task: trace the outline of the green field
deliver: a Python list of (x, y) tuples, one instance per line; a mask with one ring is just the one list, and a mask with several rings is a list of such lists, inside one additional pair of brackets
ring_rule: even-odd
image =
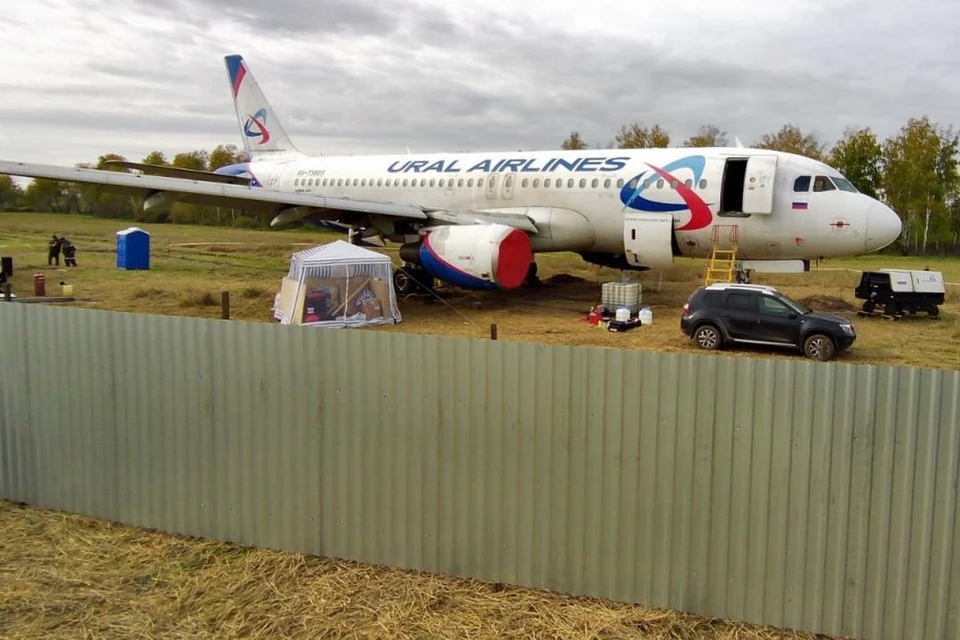
[[(195, 226), (141, 225), (151, 233), (152, 267), (150, 271), (123, 271), (115, 268), (116, 231), (131, 226), (125, 221), (38, 214), (0, 214), (0, 254), (13, 256), (15, 263), (14, 294), (32, 296), (34, 272), (45, 274), (48, 295), (57, 295), (60, 281), (72, 284), (79, 306), (135, 312), (220, 318), (221, 291), (230, 291), (232, 319), (273, 322), (272, 305), (292, 252), (343, 236), (317, 231), (264, 231)], [(497, 323), (499, 339), (668, 351), (697, 351), (678, 329), (680, 308), (690, 292), (703, 281), (705, 262), (680, 258), (672, 270), (631, 275), (643, 284), (643, 303), (654, 311), (654, 324), (625, 333), (612, 333), (590, 326), (581, 319), (599, 298), (600, 282), (617, 279), (621, 272), (591, 266), (572, 254), (548, 254), (537, 257), (544, 286), (521, 291), (477, 292), (444, 289), (442, 300), (421, 296), (400, 299), (401, 325), (371, 329), (429, 334), (487, 337), (491, 323)], [(859, 270), (889, 267), (925, 268), (942, 271), (948, 283), (960, 283), (960, 260), (872, 256), (824, 261), (812, 273), (760, 276), (755, 281), (772, 284), (811, 306), (850, 315), (856, 325), (859, 341), (839, 358), (840, 362), (958, 369), (960, 365), (960, 285), (948, 286), (947, 302), (938, 321), (919, 316), (896, 321), (856, 317), (853, 291), (859, 279)], [(51, 234), (65, 235), (78, 246), (78, 269), (53, 268), (46, 266), (46, 243)], [(795, 353), (740, 348), (734, 352), (745, 357), (797, 357)], [(385, 251), (396, 260), (395, 245)]]

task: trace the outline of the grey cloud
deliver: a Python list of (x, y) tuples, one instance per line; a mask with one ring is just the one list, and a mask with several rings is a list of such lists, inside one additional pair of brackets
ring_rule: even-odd
[[(938, 2), (943, 17), (934, 25), (904, 6), (882, 12), (861, 0), (811, 10), (779, 20), (762, 31), (749, 29), (748, 17), (740, 16), (741, 28), (690, 23), (670, 48), (645, 39), (642, 23), (631, 37), (571, 33), (536, 19), (498, 13), (482, 4), (469, 21), (462, 15), (467, 6), (426, 6), (344, 0), (316, 3), (300, 0), (275, 0), (268, 4), (237, 0), (228, 6), (212, 0), (179, 0), (166, 4), (133, 0), (138, 10), (185, 23), (173, 37), (155, 38), (164, 28), (147, 29), (136, 56), (117, 53), (79, 65), (70, 76), (103, 85), (99, 93), (87, 86), (42, 89), (55, 100), (72, 96), (77, 104), (28, 113), (12, 111), (23, 94), (11, 81), (1, 113), (5, 121), (84, 127), (103, 132), (137, 132), (145, 139), (169, 141), (168, 132), (241, 144), (220, 55), (241, 52), (296, 143), (307, 152), (403, 151), (405, 145), (419, 151), (556, 148), (571, 130), (578, 130), (591, 144), (609, 144), (620, 126), (636, 121), (665, 126), (677, 144), (703, 124), (713, 123), (749, 144), (790, 122), (833, 142), (847, 125), (871, 126), (883, 136), (893, 133), (911, 116), (949, 117), (960, 96), (948, 73), (960, 55), (944, 16), (960, 18), (959, 10)], [(110, 116), (97, 115), (92, 104), (104, 105)], [(223, 49), (246, 41), (239, 51)]]
[(281, 8), (274, 2), (267, 3), (257, 0), (233, 0), (229, 3), (211, 2), (213, 9), (258, 30), (298, 33), (320, 33), (329, 32), (356, 35), (389, 35), (397, 26), (389, 7), (383, 3), (366, 3), (361, 0), (325, 0), (321, 3), (310, 0), (286, 0)]
[[(435, 148), (453, 136), (470, 146), (556, 146), (575, 123), (588, 125), (597, 143), (610, 142), (619, 126), (636, 120), (662, 123), (678, 137), (709, 121), (746, 133), (747, 140), (780, 126), (784, 113), (803, 117), (812, 106), (811, 92), (843, 92), (843, 80), (812, 73), (794, 74), (711, 61), (679, 61), (649, 46), (625, 41), (571, 36), (548, 31), (534, 23), (499, 20), (485, 22), (451, 64), (441, 61), (419, 73), (415, 52), (392, 58), (361, 74), (334, 61), (287, 70), (291, 77), (311, 77), (319, 93), (332, 88), (325, 99), (309, 99), (309, 90), (300, 93), (304, 101), (292, 108), (304, 132), (309, 128), (318, 134), (381, 140), (390, 146), (413, 139)], [(745, 103), (771, 105), (772, 117), (759, 130), (756, 117), (730, 120)]]
[(66, 107), (34, 108), (25, 113), (20, 110), (0, 105), (0, 121), (10, 122), (15, 116), (17, 121), (27, 125), (41, 125), (48, 128), (61, 128), (65, 130), (79, 128), (101, 137), (107, 132), (123, 132), (133, 134), (146, 131), (159, 132), (167, 132), (179, 135), (188, 134), (218, 134), (230, 137), (236, 137), (237, 133), (236, 121), (216, 115), (199, 116), (195, 113), (183, 114), (157, 112), (151, 113), (100, 110), (92, 111), (73, 109)]
[(189, 16), (191, 21), (234, 21), (255, 32), (288, 34), (293, 36), (329, 34), (356, 36), (388, 36), (399, 29), (408, 15), (418, 16), (417, 8), (411, 4), (411, 9), (397, 9), (386, 3), (367, 0), (325, 0), (321, 3), (310, 0), (276, 0), (269, 2), (258, 0), (233, 0), (227, 3), (216, 0), (171, 0), (165, 3), (157, 3), (152, 0), (134, 0), (134, 4), (158, 16), (173, 19)]

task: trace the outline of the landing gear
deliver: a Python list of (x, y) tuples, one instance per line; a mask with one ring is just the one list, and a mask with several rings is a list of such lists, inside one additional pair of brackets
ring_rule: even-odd
[(523, 286), (528, 287), (535, 286), (541, 283), (538, 277), (538, 267), (535, 261), (530, 264), (526, 277), (524, 281)]
[(396, 292), (401, 295), (406, 295), (423, 291), (431, 291), (434, 287), (434, 278), (423, 269), (415, 265), (406, 264), (395, 270), (393, 278)]

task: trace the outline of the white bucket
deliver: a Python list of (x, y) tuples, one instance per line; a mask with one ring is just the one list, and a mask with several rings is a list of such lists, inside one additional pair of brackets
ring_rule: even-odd
[(650, 308), (645, 307), (639, 311), (639, 319), (641, 324), (644, 325), (652, 324), (653, 314)]
[(615, 315), (615, 320), (618, 322), (627, 322), (630, 318), (630, 310), (625, 307), (621, 307), (616, 310)]

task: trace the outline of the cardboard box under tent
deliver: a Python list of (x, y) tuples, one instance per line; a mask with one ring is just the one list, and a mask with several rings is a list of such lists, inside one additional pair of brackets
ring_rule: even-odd
[(393, 266), (389, 256), (339, 240), (332, 243), (297, 252), (292, 255), (289, 270), (274, 301), (274, 317), (283, 324), (293, 324), (336, 327), (393, 324), (401, 321), (393, 281)]

